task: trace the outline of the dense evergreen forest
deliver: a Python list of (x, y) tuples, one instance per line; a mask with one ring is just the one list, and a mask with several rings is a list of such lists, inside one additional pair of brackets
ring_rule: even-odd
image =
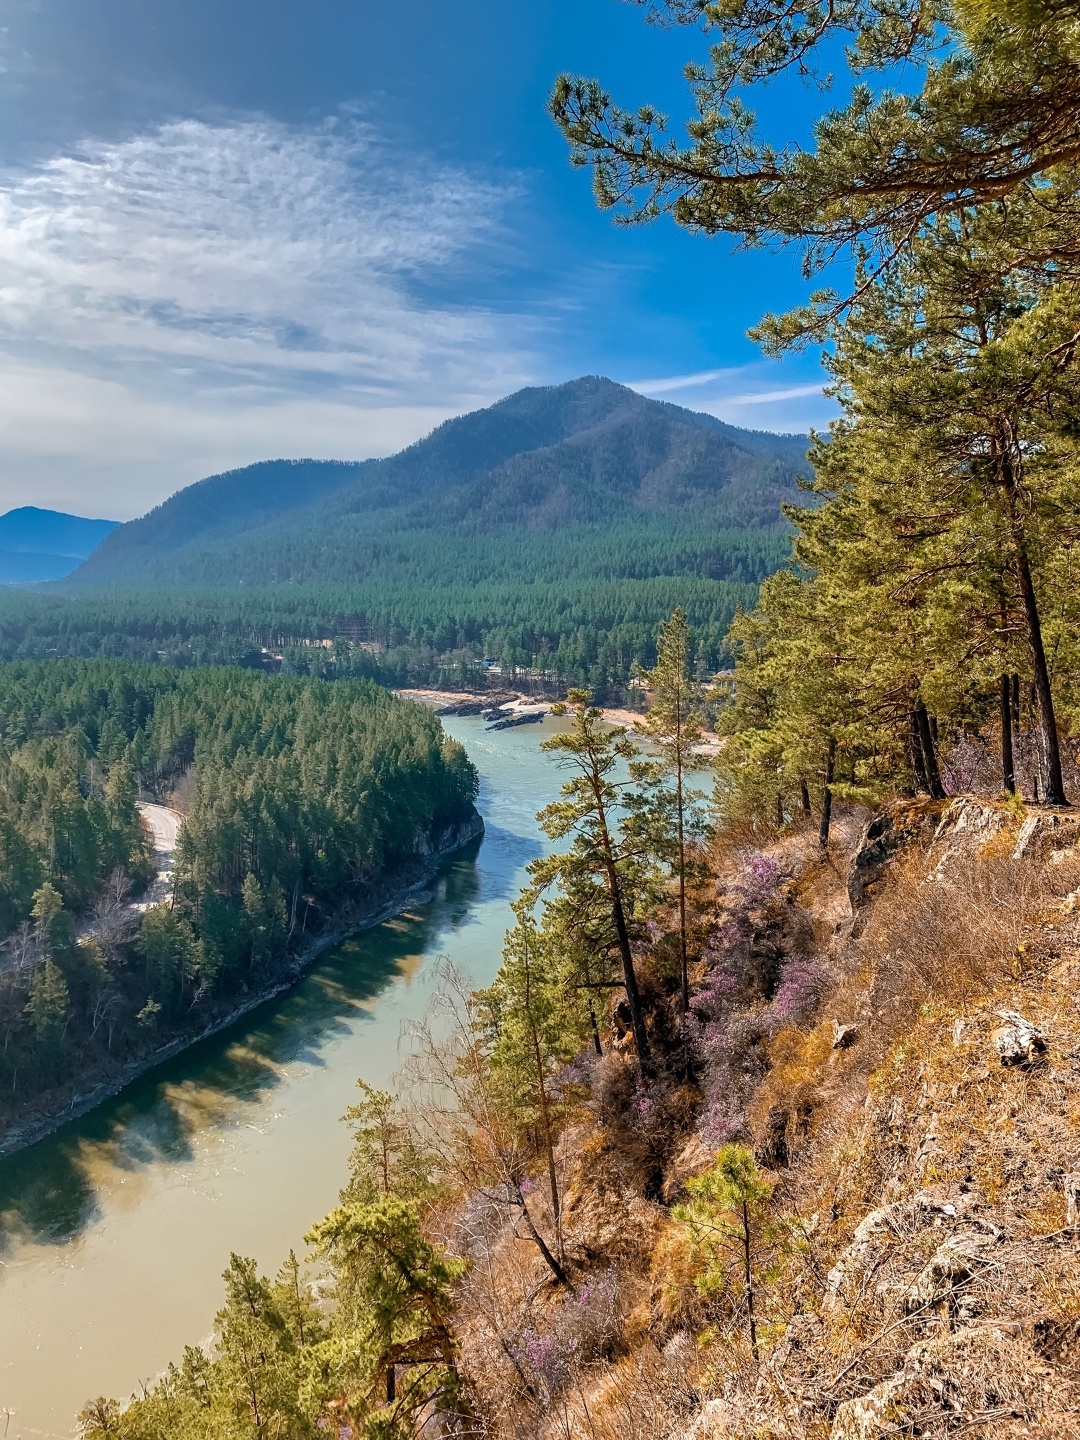
[[(708, 842), (685, 773), (705, 713), (685, 614), (666, 623), (650, 675), (649, 754), (571, 690), (566, 731), (544, 742), (568, 763), (562, 795), (537, 818), (559, 850), (530, 866), (493, 987), (479, 993), (448, 971), (431, 1025), (418, 1027), (399, 1100), (367, 1089), (349, 1115), (356, 1144), (339, 1204), (308, 1233), (310, 1272), (291, 1255), (274, 1282), (234, 1255), (211, 1349), (193, 1349), (128, 1410), (101, 1399), (82, 1416), (91, 1440), (280, 1436), (408, 1440), (419, 1435), (773, 1437), (866, 1440), (883, 1434), (1049, 1436), (1076, 1432), (1077, 1198), (1075, 1166), (1077, 793), (1080, 269), (1080, 8), (1070, 0), (965, 0), (954, 4), (656, 0), (651, 19), (703, 28), (715, 44), (688, 72), (695, 110), (682, 145), (651, 106), (620, 107), (598, 80), (562, 76), (550, 102), (577, 164), (592, 167), (600, 202), (646, 221), (666, 210), (691, 230), (801, 243), (810, 273), (846, 250), (857, 264), (854, 286), (759, 327), (767, 347), (821, 339), (843, 414), (815, 455), (814, 503), (790, 509), (795, 555), (731, 627), (736, 666)], [(802, 146), (761, 136), (745, 87), (830, 67), (842, 43), (861, 83)], [(840, 801), (850, 838), (844, 850), (834, 831)], [(1039, 1005), (1041, 1030), (1014, 1007)]]
[[(778, 525), (732, 535), (680, 527), (612, 537), (598, 533), (539, 545), (508, 542), (502, 555), (505, 571), (494, 579), (462, 579), (463, 561), (432, 541), (399, 568), (408, 573), (358, 587), (246, 587), (238, 592), (129, 592), (62, 596), (0, 591), (0, 658), (109, 655), (176, 664), (276, 665), (262, 651), (278, 655), (288, 673), (371, 677), (389, 686), (431, 683), (449, 686), (481, 681), (483, 659), (534, 671), (558, 684), (586, 684), (598, 694), (615, 694), (626, 684), (634, 661), (653, 663), (657, 623), (680, 602), (694, 619), (698, 666), (710, 672), (726, 663), (725, 634), (738, 608), (753, 605), (759, 582), (782, 562), (790, 545), (788, 527)], [(498, 560), (499, 547), (476, 544)], [(730, 572), (735, 578), (713, 579), (712, 572)], [(655, 574), (639, 574), (654, 563)]]
[[(311, 939), (346, 902), (370, 895), (473, 821), (476, 774), (460, 746), (444, 737), (436, 717), (369, 682), (268, 677), (239, 669), (205, 668), (189, 671), (115, 661), (0, 664), (0, 939), (7, 939), (0, 976), (2, 1106), (9, 1114), (36, 1093), (143, 1053), (171, 1034), (201, 1027), (229, 999), (257, 993), (285, 971), (291, 950)], [(135, 806), (140, 794), (166, 800), (179, 787), (185, 808), (170, 896), (142, 913), (132, 902), (151, 875), (152, 855)]]

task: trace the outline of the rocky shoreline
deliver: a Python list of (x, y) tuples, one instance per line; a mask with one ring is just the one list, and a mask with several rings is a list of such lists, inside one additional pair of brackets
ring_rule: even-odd
[(0, 1136), (0, 1158), (27, 1148), (121, 1091), (131, 1082), (195, 1044), (223, 1030), (253, 1010), (293, 988), (323, 952), (352, 935), (377, 926), (401, 912), (437, 874), (443, 861), (484, 835), (484, 820), (474, 807), (472, 817), (440, 834), (418, 856), (415, 865), (384, 877), (371, 892), (343, 907), (330, 927), (293, 956), (266, 987), (245, 996), (194, 1030), (176, 1036), (150, 1053), (117, 1066), (88, 1089), (67, 1098), (62, 1105), (48, 1103), (48, 1097)]

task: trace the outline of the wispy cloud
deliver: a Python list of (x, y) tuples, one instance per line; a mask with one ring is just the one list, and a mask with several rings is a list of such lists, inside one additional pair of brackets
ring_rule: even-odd
[[(464, 172), (390, 154), (372, 128), (351, 118), (300, 129), (260, 119), (218, 125), (193, 120), (169, 124), (119, 142), (89, 141), (30, 172), (0, 177), (0, 366), (19, 381), (0, 390), (0, 461), (6, 474), (3, 499), (24, 474), (52, 469), (61, 490), (116, 465), (136, 467), (113, 509), (130, 512), (202, 472), (238, 433), (268, 435), (259, 453), (371, 454), (414, 436), (426, 421), (486, 401), (527, 379), (521, 325), (478, 304), (451, 303), (446, 297), (458, 268), (495, 244), (507, 190)], [(155, 451), (161, 460), (153, 481), (147, 469)]]
[(835, 404), (824, 396), (822, 380), (801, 381), (798, 371), (806, 372), (807, 361), (798, 358), (781, 362), (760, 362), (742, 366), (629, 382), (630, 387), (646, 395), (664, 395), (690, 408), (710, 413), (732, 424), (778, 431), (802, 432), (811, 427), (822, 428), (835, 413)]
[(731, 375), (743, 374), (743, 369), (727, 369), (709, 370), (687, 375), (673, 376), (626, 382), (629, 388), (633, 389), (644, 395), (653, 395), (674, 392), (697, 387)]
[(807, 384), (792, 387), (767, 389), (724, 397), (722, 402), (732, 406), (761, 405), (778, 403), (813, 396), (822, 397), (823, 389), (821, 384)]

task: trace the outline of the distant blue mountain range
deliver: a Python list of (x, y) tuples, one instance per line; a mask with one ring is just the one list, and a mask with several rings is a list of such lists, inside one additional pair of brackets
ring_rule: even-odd
[(31, 506), (24, 506), (0, 515), (0, 584), (27, 584), (60, 579), (72, 572), (118, 524), (114, 521), (86, 518)]

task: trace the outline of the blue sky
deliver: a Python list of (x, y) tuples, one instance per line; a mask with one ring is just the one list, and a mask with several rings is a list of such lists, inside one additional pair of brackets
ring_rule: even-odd
[[(414, 0), (410, 6), (346, 0), (3, 0), (0, 50), (0, 510), (25, 502), (127, 519), (206, 473), (278, 454), (354, 458), (396, 450), (448, 416), (488, 403), (521, 386), (598, 373), (754, 429), (799, 430), (829, 417), (814, 356), (767, 363), (744, 334), (761, 312), (794, 303), (807, 293), (793, 254), (733, 253), (731, 242), (685, 235), (667, 221), (628, 231), (594, 208), (587, 174), (573, 170), (544, 106), (551, 81), (562, 68), (599, 75), (625, 103), (654, 100), (679, 117), (687, 110), (680, 66), (703, 46), (696, 31), (649, 28), (638, 7), (615, 0)], [(795, 83), (769, 98), (769, 125), (778, 135), (803, 126), (820, 101)]]

